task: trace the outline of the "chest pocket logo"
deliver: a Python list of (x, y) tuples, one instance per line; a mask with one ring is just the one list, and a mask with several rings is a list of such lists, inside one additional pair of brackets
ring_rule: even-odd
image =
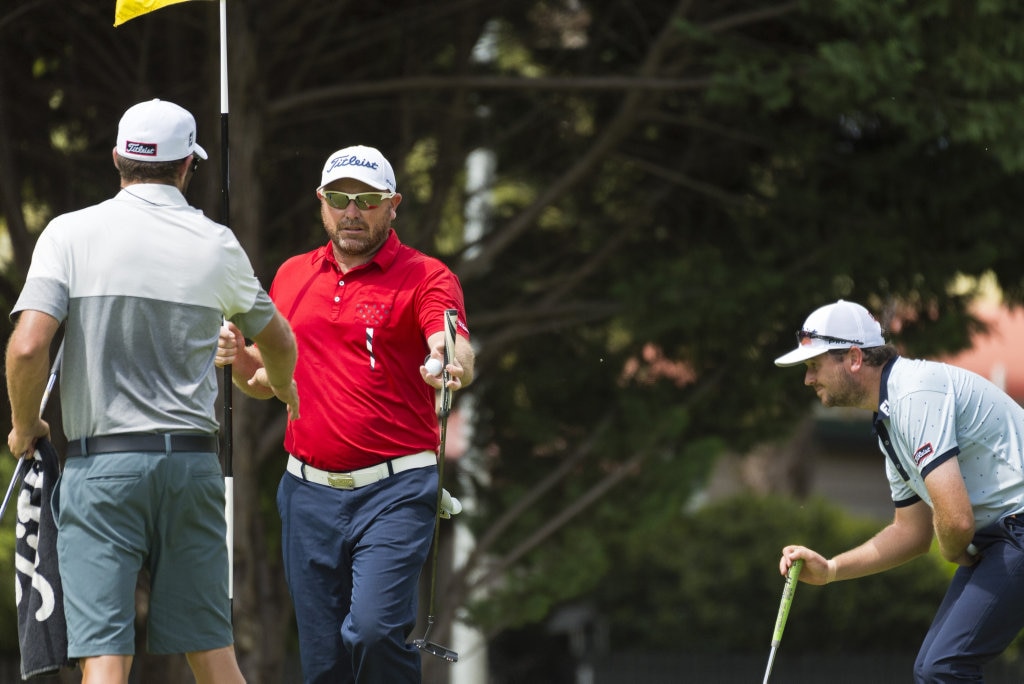
[(358, 321), (367, 326), (372, 327), (380, 327), (384, 325), (388, 322), (391, 311), (391, 304), (369, 302), (360, 304), (356, 307), (356, 317)]

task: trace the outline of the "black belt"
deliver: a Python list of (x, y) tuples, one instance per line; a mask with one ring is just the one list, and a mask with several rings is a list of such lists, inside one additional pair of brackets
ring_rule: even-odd
[(215, 435), (170, 433), (160, 434), (146, 433), (97, 436), (68, 441), (67, 457), (123, 452), (218, 452), (219, 442)]

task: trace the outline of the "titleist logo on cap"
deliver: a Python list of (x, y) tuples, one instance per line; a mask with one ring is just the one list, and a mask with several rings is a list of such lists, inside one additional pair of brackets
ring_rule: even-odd
[(357, 166), (378, 170), (378, 163), (360, 158), (354, 155), (346, 156), (343, 156), (332, 159), (328, 168), (323, 171), (327, 173), (336, 168), (350, 166)]
[(128, 153), (149, 156), (156, 156), (157, 152), (157, 145), (153, 143), (144, 143), (140, 142), (126, 141), (125, 144), (125, 151)]

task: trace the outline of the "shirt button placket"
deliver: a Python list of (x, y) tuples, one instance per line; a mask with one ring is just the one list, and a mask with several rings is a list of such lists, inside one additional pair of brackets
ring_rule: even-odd
[(337, 284), (336, 294), (333, 299), (333, 304), (331, 317), (336, 320), (340, 313), (341, 305), (340, 307), (342, 289), (345, 284), (345, 280), (340, 279)]

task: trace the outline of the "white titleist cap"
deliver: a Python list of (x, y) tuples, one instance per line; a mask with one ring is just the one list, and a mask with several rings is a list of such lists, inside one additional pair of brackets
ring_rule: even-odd
[(776, 359), (775, 364), (783, 367), (797, 365), (809, 359), (833, 349), (847, 349), (853, 347), (867, 348), (881, 346), (885, 343), (881, 327), (877, 320), (861, 305), (843, 300), (821, 307), (813, 312), (806, 320), (801, 330), (797, 332), (798, 344), (796, 349)]
[(395, 176), (391, 165), (379, 150), (371, 147), (358, 145), (345, 148), (337, 151), (330, 155), (323, 168), (321, 182), (318, 191), (335, 180), (346, 178), (354, 179), (365, 183), (376, 189), (392, 193), (397, 192)]
[(183, 159), (194, 153), (202, 159), (207, 159), (207, 153), (196, 141), (196, 125), (193, 115), (175, 103), (155, 99), (132, 106), (126, 111), (119, 122), (117, 144), (117, 153), (123, 157), (139, 161), (154, 162), (174, 161)]

